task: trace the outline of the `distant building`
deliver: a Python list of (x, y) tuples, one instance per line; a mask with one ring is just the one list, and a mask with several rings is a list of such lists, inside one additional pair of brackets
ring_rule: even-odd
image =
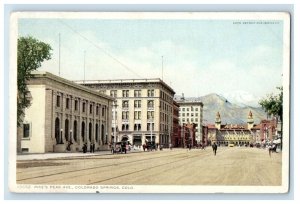
[(202, 128), (203, 124), (203, 103), (200, 101), (187, 101), (183, 98), (182, 100), (178, 100), (177, 102), (179, 105), (179, 124), (182, 126), (186, 124), (195, 124), (196, 126), (195, 136), (197, 144), (199, 144), (202, 142), (203, 138), (203, 132)]
[(247, 119), (247, 123), (241, 124), (221, 124), (221, 117), (219, 111), (216, 115), (215, 124), (211, 124), (207, 125), (208, 131), (208, 143), (209, 145), (215, 142), (216, 144), (221, 145), (227, 146), (229, 144), (239, 145), (260, 144), (272, 143), (275, 137), (276, 133), (276, 124), (277, 124), (275, 120), (263, 120), (258, 124), (254, 124), (253, 116), (251, 111), (249, 111)]
[(110, 149), (108, 145), (111, 140), (111, 112), (113, 99), (109, 96), (98, 93), (88, 88), (54, 75), (47, 72), (32, 72), (34, 77), (29, 80), (27, 85), (30, 92), (31, 106), (25, 109), (25, 117), (21, 128), (18, 128), (17, 143), (17, 152), (30, 153), (63, 152), (69, 151), (74, 152), (81, 151), (84, 143), (86, 143), (89, 151), (91, 142), (95, 144), (95, 150), (105, 150)]
[[(110, 96), (116, 99), (116, 103), (113, 111), (116, 111), (115, 120), (117, 121), (112, 120), (112, 127), (116, 129), (116, 134), (111, 137), (116, 137), (116, 141), (128, 141), (135, 146), (139, 147), (147, 141), (152, 141), (156, 143), (167, 145), (171, 143), (171, 139), (173, 132), (173, 98), (175, 93), (173, 89), (160, 79), (125, 79), (123, 80), (100, 80), (78, 81), (76, 83), (82, 84), (99, 92)], [(114, 134), (114, 129), (111, 133)]]

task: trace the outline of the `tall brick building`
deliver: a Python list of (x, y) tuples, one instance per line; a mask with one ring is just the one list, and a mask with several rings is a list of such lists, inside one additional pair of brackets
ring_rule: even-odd
[(88, 88), (54, 75), (47, 72), (33, 72), (34, 77), (28, 81), (28, 88), (30, 92), (31, 106), (25, 109), (25, 117), (21, 128), (18, 128), (17, 143), (17, 152), (37, 153), (56, 152), (66, 152), (69, 145), (68, 151), (75, 152), (80, 151), (85, 142), (89, 148), (91, 143), (95, 143), (95, 150), (104, 150), (109, 148), (108, 145), (111, 140), (111, 116), (113, 99), (107, 95), (101, 94)]

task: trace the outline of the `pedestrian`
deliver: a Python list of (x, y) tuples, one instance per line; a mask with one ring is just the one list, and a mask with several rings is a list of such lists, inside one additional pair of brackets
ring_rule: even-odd
[(217, 146), (215, 142), (212, 146), (215, 157), (216, 156), (217, 148)]
[(144, 153), (145, 152), (146, 146), (144, 143), (142, 146), (143, 148)]
[(85, 152), (86, 154), (87, 148), (87, 144), (85, 142), (82, 148), (84, 154)]
[(90, 153), (94, 152), (93, 151), (93, 143), (91, 143), (90, 146)]
[(92, 151), (94, 154), (95, 150), (95, 143), (92, 143)]

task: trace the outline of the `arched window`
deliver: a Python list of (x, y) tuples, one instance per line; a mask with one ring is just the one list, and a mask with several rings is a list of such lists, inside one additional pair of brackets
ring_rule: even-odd
[(85, 142), (85, 124), (86, 123), (82, 122), (81, 129), (81, 133), (82, 141)]
[(75, 119), (73, 126), (73, 132), (74, 130), (73, 137), (74, 139), (77, 143), (77, 122)]
[(57, 144), (61, 143), (60, 138), (60, 123), (59, 118), (56, 118), (55, 121), (55, 134), (56, 144)]
[(69, 133), (69, 121), (67, 118), (65, 121), (65, 140), (68, 141), (69, 141), (69, 135), (68, 137)]
[(102, 123), (101, 130), (101, 143), (104, 144), (105, 128), (103, 124)]
[(89, 123), (89, 141), (91, 141), (92, 133), (92, 123)]
[(95, 129), (96, 133), (95, 131), (96, 137), (96, 142), (99, 142), (99, 127), (97, 123)]

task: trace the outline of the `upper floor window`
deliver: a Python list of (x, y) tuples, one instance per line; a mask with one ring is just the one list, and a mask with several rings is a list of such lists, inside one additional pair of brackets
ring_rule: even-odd
[(94, 113), (93, 112), (93, 106), (94, 105), (90, 104), (90, 114)]
[(110, 92), (110, 96), (113, 97), (117, 97), (117, 90), (111, 90)]
[(85, 101), (84, 103), (83, 101), (82, 108), (82, 112), (85, 112), (85, 108), (87, 107), (85, 107), (86, 105)]
[(76, 112), (78, 109), (78, 100), (75, 100), (74, 108)]
[(122, 114), (122, 119), (129, 119), (129, 112), (127, 111), (123, 111)]
[(56, 100), (56, 106), (59, 107), (60, 107), (60, 95), (57, 95)]
[(127, 99), (126, 101), (122, 101), (122, 108), (128, 108), (129, 106), (129, 101)]
[(129, 97), (129, 90), (122, 90), (122, 96), (125, 97)]
[(134, 103), (134, 107), (137, 108), (141, 108), (141, 100), (135, 100)]
[(96, 106), (96, 115), (100, 114), (99, 113), (99, 106)]
[(154, 119), (154, 111), (147, 111), (147, 119)]
[(149, 91), (148, 89), (147, 96), (150, 97), (154, 97), (154, 89), (150, 89)]
[(68, 98), (66, 98), (66, 109), (70, 109), (69, 108), (70, 99)]
[(141, 111), (134, 111), (134, 119), (136, 120), (140, 120), (141, 118)]
[(148, 100), (148, 108), (153, 108), (154, 106), (154, 101), (152, 100)]
[(134, 97), (141, 97), (141, 90), (134, 90)]

